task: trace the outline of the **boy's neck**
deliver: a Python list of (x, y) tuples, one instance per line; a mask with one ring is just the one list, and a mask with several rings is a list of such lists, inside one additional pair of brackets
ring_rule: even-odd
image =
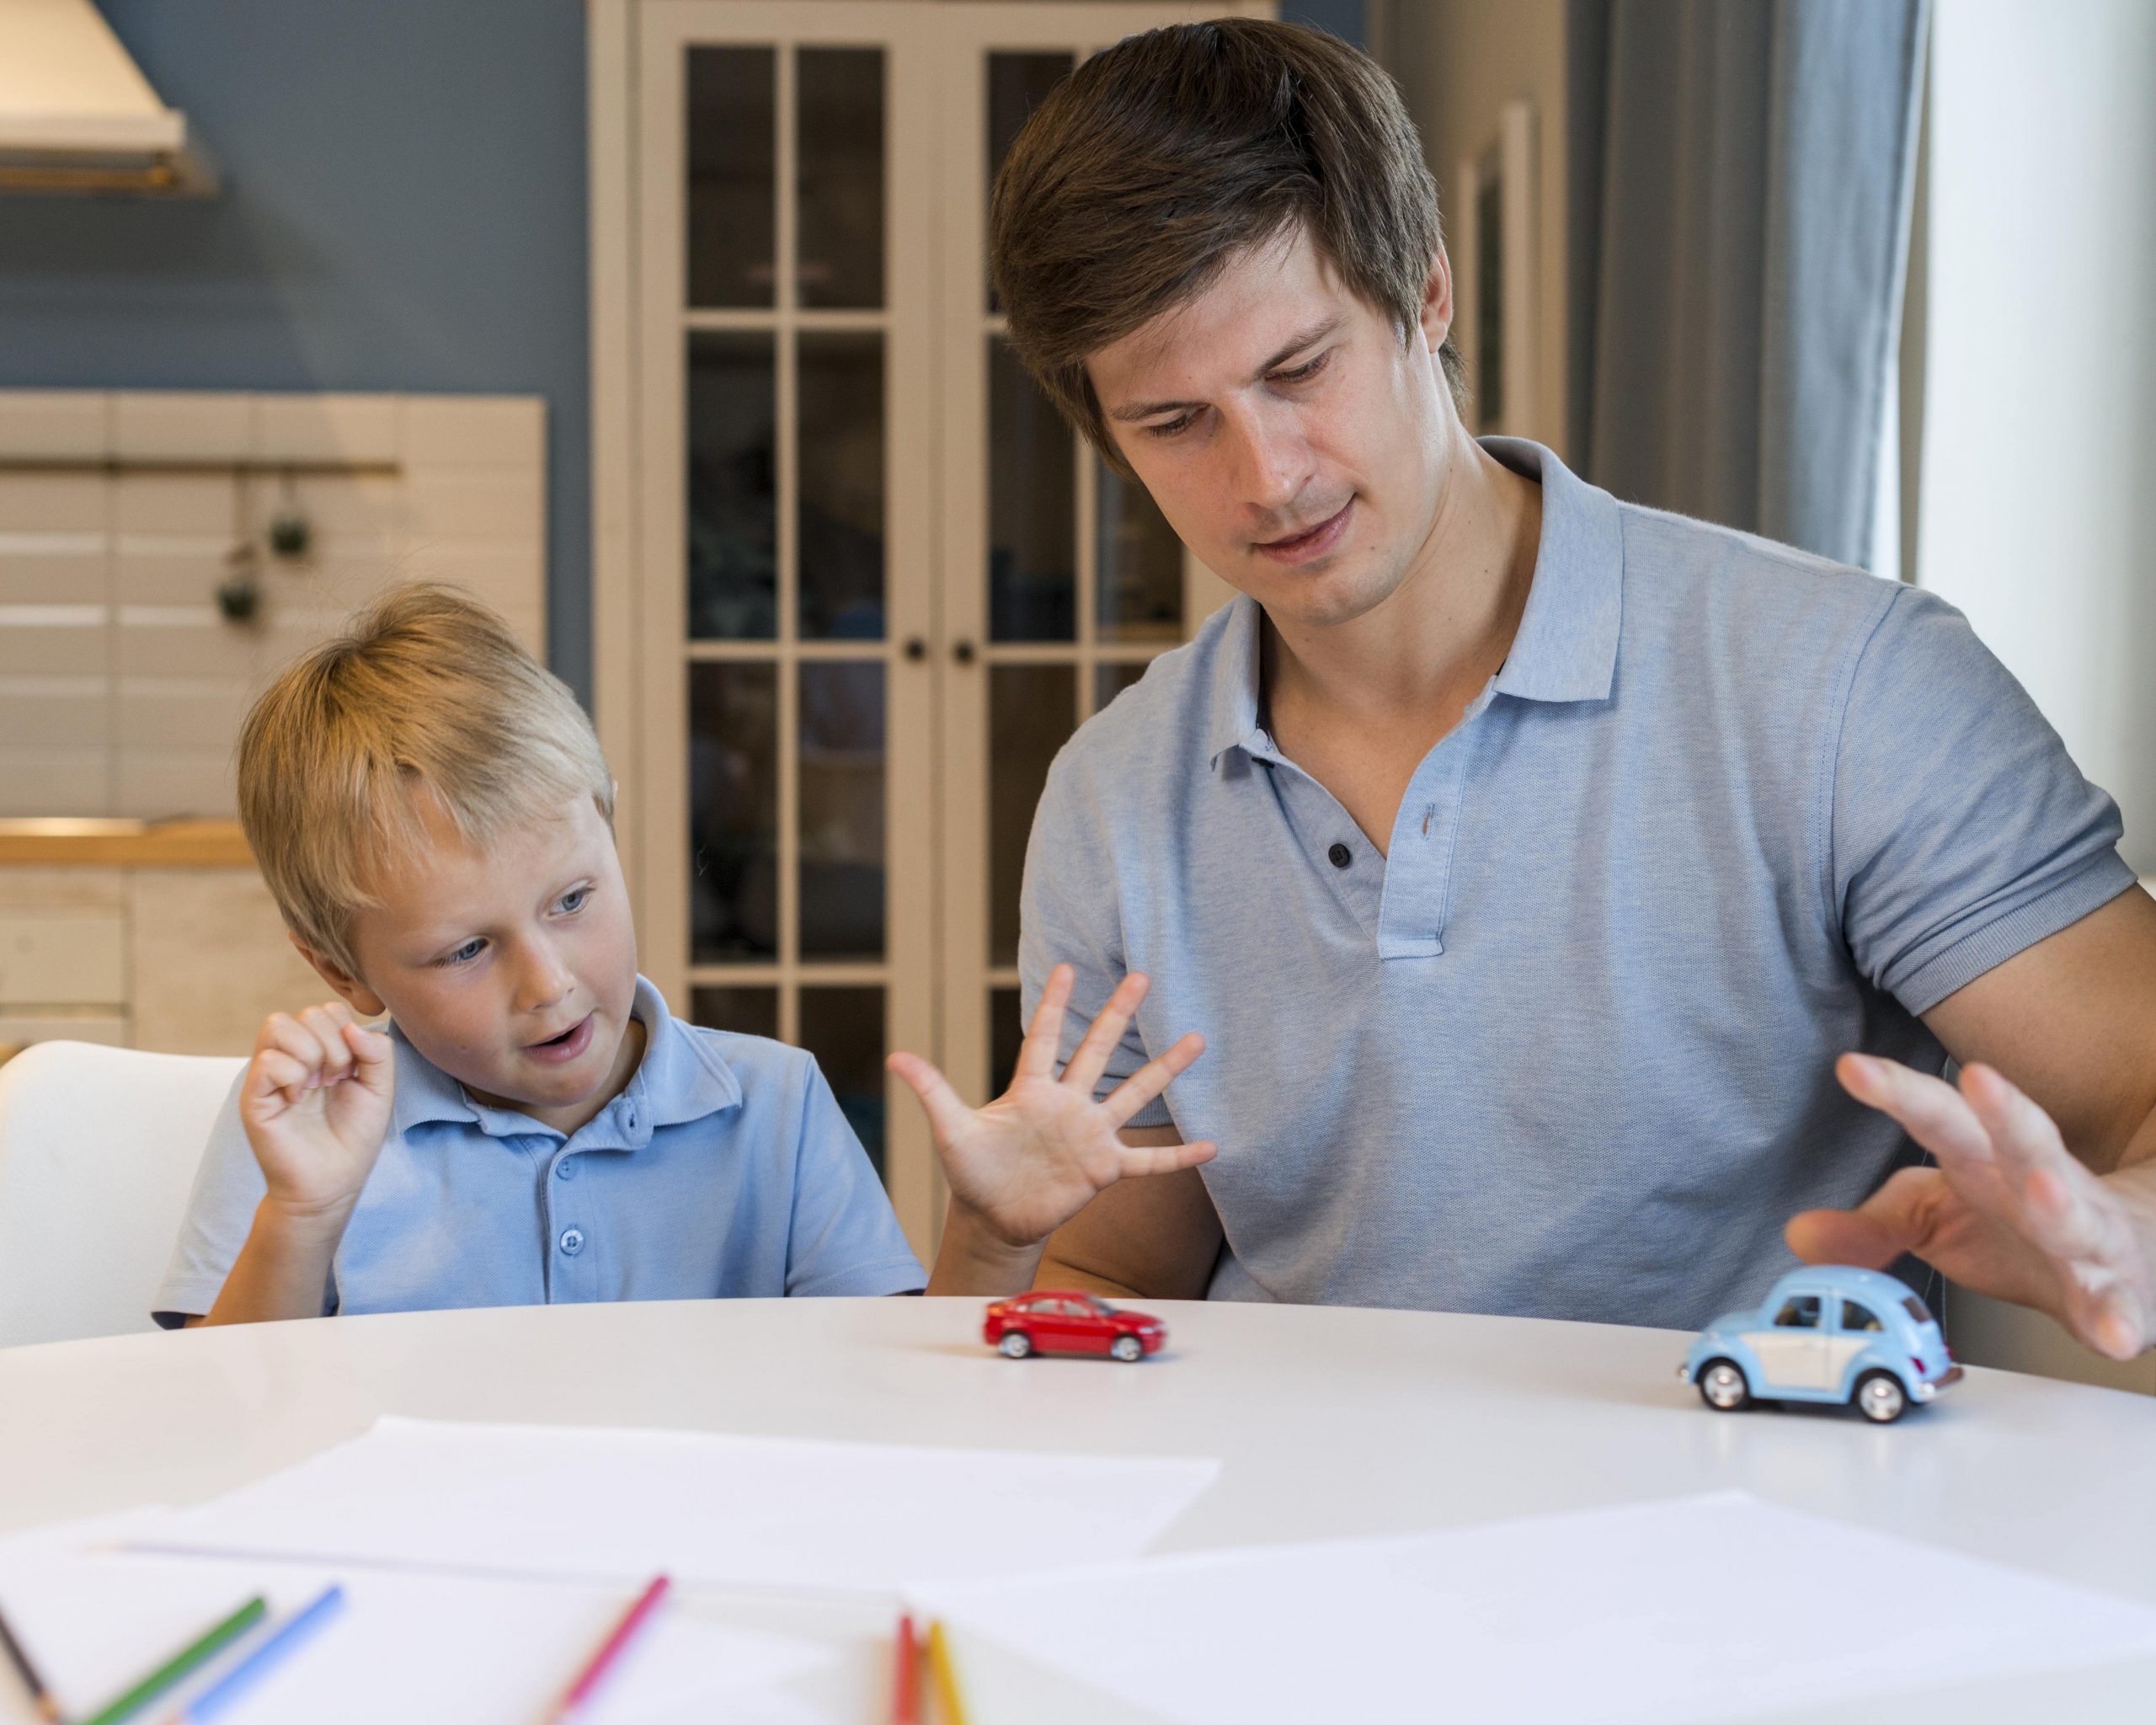
[(518, 1101), (497, 1098), (467, 1087), (469, 1096), (485, 1105), (522, 1114), (568, 1137), (599, 1114), (627, 1088), (641, 1063), (648, 1034), (642, 1021), (632, 1015), (628, 1019), (606, 1079), (589, 1095), (576, 1103), (549, 1108)]

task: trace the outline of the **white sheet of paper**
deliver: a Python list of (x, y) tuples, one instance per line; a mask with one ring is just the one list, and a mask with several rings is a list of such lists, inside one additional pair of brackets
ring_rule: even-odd
[(917, 1602), (947, 1620), (960, 1657), (973, 1637), (1176, 1725), (1299, 1725), (1314, 1720), (1454, 1719), (1492, 1725), (1668, 1725), (1876, 1697), (1942, 1680), (2087, 1664), (2156, 1652), (2156, 1610), (2001, 1566), (1767, 1504), (1738, 1493), (1523, 1519), (1406, 1537), (1250, 1548), (922, 1591)]
[(1144, 1551), (1218, 1476), (1216, 1459), (1134, 1459), (915, 1448), (641, 1429), (442, 1423), (385, 1417), (369, 1433), (196, 1509), (174, 1512), (157, 1542), (168, 1548), (525, 1575), (639, 1580), (662, 1570), (690, 1584), (896, 1593), (909, 1585), (1130, 1557)]
[[(71, 1717), (83, 1717), (258, 1592), (268, 1598), (273, 1621), (306, 1605), (334, 1579), (345, 1589), (344, 1609), (267, 1674), (224, 1717), (231, 1725), (377, 1725), (381, 1720), (529, 1722), (544, 1717), (618, 1621), (635, 1590), (382, 1571), (334, 1572), (285, 1563), (64, 1551), (51, 1541), (0, 1549), (0, 1604)], [(667, 1600), (643, 1627), (581, 1718), (595, 1725), (684, 1725), (715, 1717), (797, 1725), (824, 1716), (779, 1686), (833, 1660), (828, 1648), (797, 1637), (702, 1620), (691, 1600)], [(10, 1677), (0, 1681), (0, 1721), (34, 1720), (27, 1698)], [(162, 1718), (180, 1698), (208, 1687), (244, 1648), (243, 1644), (147, 1716)]]

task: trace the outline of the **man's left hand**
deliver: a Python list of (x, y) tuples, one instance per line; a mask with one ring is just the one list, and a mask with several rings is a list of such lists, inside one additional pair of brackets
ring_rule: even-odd
[(1851, 1096), (1892, 1116), (1936, 1161), (1936, 1167), (1902, 1169), (1856, 1210), (1804, 1211), (1787, 1224), (1790, 1247), (1804, 1260), (1883, 1268), (1904, 1252), (1915, 1254), (1964, 1287), (2047, 1311), (2085, 1345), (2116, 1359), (2131, 1359), (2156, 1341), (2156, 1165), (2140, 1163), (2100, 1177), (2071, 1155), (2051, 1116), (1993, 1069), (1980, 1063), (1964, 1067), (1958, 1087), (1892, 1061), (1851, 1053), (1837, 1063), (1837, 1075)]

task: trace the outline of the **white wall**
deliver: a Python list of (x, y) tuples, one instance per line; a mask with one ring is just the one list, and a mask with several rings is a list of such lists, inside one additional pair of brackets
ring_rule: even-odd
[(2145, 0), (2079, 0), (2071, 8), (2009, 0), (1944, 0), (1934, 11), (1931, 79), (1925, 431), (1917, 537), (1918, 579), (1960, 606), (2058, 728), (2084, 771), (2120, 800), (2126, 822), (2125, 854), (2145, 873), (2156, 871), (2156, 8)]
[(1514, 98), (1530, 101), (1537, 114), (1535, 264), (1538, 281), (1534, 392), (1518, 429), (1572, 459), (1566, 435), (1566, 9), (1563, 0), (1394, 0), (1373, 33), (1373, 45), (1399, 80), (1437, 181), (1447, 235), (1460, 232), (1464, 212), (1455, 206), (1454, 181), (1461, 160), (1480, 158), (1498, 135), (1501, 109)]

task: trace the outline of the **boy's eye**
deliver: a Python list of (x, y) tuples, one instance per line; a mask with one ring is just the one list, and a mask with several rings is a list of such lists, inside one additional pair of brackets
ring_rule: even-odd
[(566, 893), (558, 902), (558, 907), (566, 913), (573, 914), (579, 911), (590, 896), (592, 889), (588, 887), (580, 887)]
[(474, 937), (447, 954), (439, 962), (445, 966), (452, 966), (467, 964), (476, 959), (485, 945), (483, 939)]

